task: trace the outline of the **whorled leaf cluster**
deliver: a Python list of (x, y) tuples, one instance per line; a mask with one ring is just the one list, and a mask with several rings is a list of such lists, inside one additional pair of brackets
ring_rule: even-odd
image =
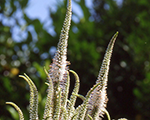
[[(97, 80), (95, 85), (90, 89), (85, 97), (79, 94), (78, 95), (80, 84), (79, 78), (77, 74), (77, 73), (72, 70), (69, 70), (67, 66), (69, 62), (67, 60), (67, 54), (68, 36), (71, 23), (72, 8), (71, 7), (71, 0), (69, 0), (67, 11), (64, 23), (62, 28), (60, 37), (56, 52), (52, 63), (50, 66), (50, 70), (48, 72), (44, 67), (44, 70), (47, 76), (48, 80), (48, 90), (47, 99), (45, 104), (45, 108), (43, 116), (43, 120), (98, 120), (102, 119), (103, 115), (103, 114), (107, 114), (108, 119), (110, 119), (109, 115), (106, 109), (107, 99), (107, 94), (106, 92), (108, 75), (110, 60), (112, 53), (114, 43), (118, 34), (118, 32), (113, 36), (107, 48)], [(38, 115), (38, 92), (36, 87), (32, 80), (25, 74), (23, 75), (18, 76), (26, 80), (30, 87), (30, 108), (29, 112), (30, 116), (30, 120), (39, 120)], [(76, 82), (75, 80), (75, 85), (71, 95), (69, 99), (68, 97), (69, 90), (70, 84), (70, 78), (69, 74), (71, 73), (74, 75)], [(19, 116), (20, 120), (24, 120), (23, 114), (19, 107), (14, 103), (10, 102), (6, 102), (6, 104), (9, 104), (15, 107), (19, 114)], [(81, 98), (84, 102), (82, 104), (75, 108), (75, 104), (77, 97)], [(124, 119), (119, 119), (122, 120)]]

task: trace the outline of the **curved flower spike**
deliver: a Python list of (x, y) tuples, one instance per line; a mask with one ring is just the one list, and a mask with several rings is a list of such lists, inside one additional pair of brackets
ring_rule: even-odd
[(15, 103), (11, 102), (7, 102), (5, 103), (11, 105), (18, 111), (19, 117), (20, 120), (24, 120), (24, 118), (23, 114), (21, 110)]
[(48, 92), (46, 101), (44, 113), (43, 118), (43, 120), (46, 120), (48, 118), (50, 120), (52, 120), (52, 116), (53, 106), (53, 101), (52, 100), (54, 91), (53, 88), (53, 83), (45, 67), (44, 66), (44, 70), (48, 78), (49, 83), (47, 84), (48, 86)]
[(69, 70), (69, 72), (70, 72), (74, 75), (75, 79), (75, 84), (74, 88), (70, 97), (70, 104), (69, 102), (68, 106), (67, 110), (68, 108), (68, 112), (69, 120), (71, 116), (70, 115), (72, 111), (72, 109), (74, 106), (77, 98), (76, 94), (78, 94), (80, 85), (80, 82), (78, 74), (74, 71), (73, 70)]
[(98, 78), (96, 82), (96, 83), (101, 82), (102, 86), (104, 81), (102, 81), (102, 79), (105, 73), (106, 73), (106, 77), (108, 74), (109, 68), (111, 56), (112, 56), (112, 53), (115, 41), (118, 35), (118, 33), (117, 31), (110, 41), (107, 48), (103, 61), (99, 72)]
[(25, 73), (23, 77), (23, 75), (19, 75), (19, 77), (23, 78), (28, 84), (30, 88), (30, 119), (33, 120), (31, 119), (38, 120), (38, 92), (36, 87), (32, 80), (31, 80)]
[[(98, 78), (96, 82), (96, 83), (100, 83), (100, 85), (95, 89), (91, 95), (89, 100), (89, 104), (87, 112), (87, 115), (88, 113), (91, 117), (92, 115), (92, 118), (96, 120), (100, 119), (99, 116), (101, 116), (102, 117), (104, 113), (102, 112), (106, 110), (105, 109), (107, 101), (107, 95), (106, 91), (107, 85), (108, 74), (110, 62), (111, 57), (113, 49), (114, 44), (117, 36), (118, 34), (118, 32), (116, 32), (116, 34), (112, 37), (111, 41), (110, 41), (108, 46), (103, 60), (102, 65), (99, 72)], [(88, 117), (87, 118), (88, 120)]]

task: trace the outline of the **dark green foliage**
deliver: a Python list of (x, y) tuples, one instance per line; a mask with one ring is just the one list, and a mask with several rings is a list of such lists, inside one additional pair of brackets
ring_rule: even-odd
[[(149, 96), (144, 94), (150, 94), (150, 90), (145, 91), (144, 88), (147, 88), (149, 84), (148, 83), (150, 80), (148, 77), (148, 73), (150, 72), (150, 65), (149, 63), (150, 59), (150, 55), (148, 51), (150, 50), (150, 44), (149, 39), (150, 37), (149, 32), (150, 32), (149, 28), (150, 26), (148, 18), (150, 13), (149, 2), (145, 0), (139, 0), (138, 2), (134, 0), (123, 0), (122, 6), (117, 6), (117, 2), (110, 0), (98, 0), (94, 0), (95, 12), (93, 16), (97, 22), (96, 26), (102, 30), (104, 30), (104, 36), (108, 35), (108, 34), (117, 29), (121, 34), (119, 34), (118, 40), (116, 44), (114, 54), (114, 58), (112, 61), (110, 72), (109, 86), (108, 94), (114, 98), (114, 100), (110, 99), (108, 106), (108, 108), (110, 104), (110, 109), (114, 115), (119, 115), (123, 114), (123, 116), (127, 115), (129, 119), (149, 119), (150, 117), (147, 113), (149, 110), (145, 108), (146, 105), (148, 109), (149, 104), (146, 102), (149, 101)], [(104, 5), (109, 5), (110, 9), (108, 10), (104, 9)], [(146, 87), (144, 84), (146, 80), (147, 82)], [(111, 106), (115, 104), (115, 107)]]

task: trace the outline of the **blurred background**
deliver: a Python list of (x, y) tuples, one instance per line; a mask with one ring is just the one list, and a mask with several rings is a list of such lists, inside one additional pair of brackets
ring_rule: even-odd
[[(123, 117), (127, 118), (130, 120), (150, 120), (150, 6), (149, 0), (72, 0), (73, 4), (73, 12), (71, 29), (69, 35), (68, 59), (71, 63), (70, 68), (78, 73), (81, 81), (80, 94), (86, 95), (87, 91), (92, 87), (96, 80), (106, 48), (111, 38), (117, 30), (119, 31), (119, 35), (115, 44), (110, 66), (108, 86), (107, 92), (109, 100), (107, 106), (107, 108), (112, 118), (117, 119)], [(18, 115), (14, 109), (4, 103), (7, 101), (11, 101), (17, 104), (22, 110), (26, 120), (29, 116), (28, 110), (29, 100), (29, 88), (26, 82), (17, 76), (26, 72), (37, 86), (39, 93), (39, 115), (41, 119), (42, 117), (45, 103), (47, 86), (45, 84), (46, 76), (43, 70), (43, 65), (48, 69), (55, 52), (66, 11), (67, 0), (8, 0), (1, 0), (0, 3), (0, 120), (18, 120)], [(72, 85), (71, 83), (71, 90), (74, 84), (74, 80), (71, 76)], [(78, 100), (77, 105), (82, 103)]]

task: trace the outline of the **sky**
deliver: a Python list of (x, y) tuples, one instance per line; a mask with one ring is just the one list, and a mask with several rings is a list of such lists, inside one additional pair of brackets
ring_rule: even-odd
[[(28, 6), (25, 10), (26, 13), (28, 17), (32, 19), (36, 19), (36, 18), (40, 20), (44, 25), (44, 27), (48, 32), (50, 34), (53, 36), (56, 34), (54, 30), (53, 26), (50, 25), (52, 24), (52, 20), (51, 20), (49, 15), (50, 9), (53, 13), (54, 12), (57, 10), (57, 4), (60, 4), (64, 1), (62, 0), (51, 0), (51, 3), (50, 0), (29, 0)], [(83, 17), (83, 13), (81, 7), (75, 2), (81, 1), (79, 0), (72, 0), (72, 8), (73, 12), (77, 14), (79, 18), (82, 18)], [(86, 0), (86, 6), (90, 8), (92, 8), (92, 0)], [(74, 20), (74, 22), (79, 22), (79, 19), (77, 17), (73, 16), (72, 15), (72, 20)], [(49, 27), (46, 26), (50, 26), (52, 27), (47, 28)]]
[[(50, 13), (49, 15), (50, 10), (54, 12), (57, 10), (57, 5), (62, 3), (65, 0), (29, 0), (28, 5), (25, 10), (25, 12), (30, 19), (39, 19), (44, 25), (44, 29), (46, 29), (50, 35), (55, 36), (56, 32), (55, 34), (54, 27), (52, 25), (52, 19), (50, 17)], [(15, 26), (11, 28), (12, 36), (13, 40), (17, 41), (15, 42), (20, 42), (21, 40), (26, 39), (27, 35), (27, 33), (22, 30), (21, 31), (19, 26)], [(77, 14), (79, 18), (78, 18), (76, 16), (72, 16), (72, 20), (75, 22), (79, 22), (79, 19), (83, 17), (83, 13), (81, 7), (75, 2), (81, 1), (79, 0), (72, 0), (72, 9), (75, 14)], [(1, 13), (0, 16), (0, 21), (4, 22), (2, 23), (8, 26), (13, 26), (15, 21), (12, 19), (7, 19), (7, 16), (5, 19), (5, 16), (1, 16)], [(16, 13), (13, 15), (18, 18), (20, 23), (19, 24), (23, 26), (21, 29), (24, 29), (25, 22), (23, 18), (22, 17), (22, 11), (18, 9)], [(92, 3), (93, 0), (85, 0), (86, 6), (90, 9), (92, 9), (93, 4)], [(28, 26), (28, 30), (32, 33), (35, 38), (33, 39), (37, 39), (36, 36), (36, 34), (34, 30), (33, 26)], [(122, 4), (123, 0), (113, 0), (117, 2), (118, 6), (120, 6)], [(9, 2), (5, 3), (9, 6)], [(19, 2), (15, 2), (16, 6), (18, 3)], [(46, 27), (49, 26), (51, 27)]]
[[(57, 35), (56, 34), (52, 25), (52, 20), (49, 13), (50, 11), (55, 12), (57, 9), (57, 5), (62, 3), (64, 1), (62, 0), (29, 0), (28, 4), (25, 10), (25, 12), (28, 17), (33, 20), (35, 19), (39, 19), (44, 25), (44, 29), (46, 29), (50, 35), (51, 34), (53, 36)], [(17, 42), (21, 42), (22, 40), (26, 39), (27, 35), (27, 32), (23, 30), (26, 24), (23, 18), (22, 17), (22, 11), (18, 9), (16, 13), (14, 14), (18, 19), (20, 23), (23, 27), (22, 26), (21, 30), (19, 26), (15, 26), (11, 28), (12, 36), (13, 40)], [(83, 13), (81, 8), (76, 2), (81, 1), (79, 0), (72, 0), (72, 8), (73, 12), (77, 14), (79, 18), (81, 18), (83, 17)], [(3, 20), (3, 24), (10, 26), (14, 24), (13, 19), (11, 20), (8, 19), (0, 16), (0, 18), (4, 18)], [(27, 27), (28, 31), (32, 32), (32, 34), (35, 40), (37, 39), (36, 34), (36, 33), (33, 26), (29, 26)], [(92, 8), (92, 0), (86, 0), (86, 6), (90, 8)], [(73, 16), (72, 19), (75, 22), (79, 22), (79, 19), (77, 17)], [(9, 7), (9, 3), (7, 3), (8, 5)], [(17, 3), (18, 2), (14, 3), (17, 4)]]
[[(64, 1), (62, 0), (51, 0), (51, 3), (50, 0), (29, 0), (28, 6), (25, 10), (25, 12), (29, 18), (34, 19), (38, 19), (44, 24), (44, 28), (50, 33), (48, 34), (54, 35), (56, 34), (52, 25), (50, 24), (52, 24), (52, 19), (51, 21), (49, 14), (50, 16), (49, 12), (51, 11), (55, 12), (57, 9), (57, 4), (59, 4)], [(72, 0), (72, 11), (76, 14), (77, 14), (79, 18), (82, 18), (83, 17), (83, 13), (81, 8), (77, 3)], [(86, 5), (88, 8), (92, 8), (92, 0), (86, 0)], [(50, 52), (51, 56), (52, 55), (55, 53), (56, 49), (56, 47), (51, 47), (49, 52)], [(74, 22), (79, 22), (79, 19), (74, 17), (75, 16), (72, 16), (72, 20), (74, 20)], [(52, 26), (51, 27), (47, 27), (47, 26), (51, 26), (50, 25)], [(80, 0), (76, 0), (77, 2)], [(33, 29), (32, 27), (31, 29)]]
[[(57, 9), (58, 4), (60, 4), (64, 1), (62, 0), (29, 0), (27, 7), (25, 8), (25, 12), (28, 17), (33, 20), (35, 19), (39, 19), (44, 25), (44, 30), (45, 28), (50, 35), (55, 36), (56, 34), (54, 30), (54, 28), (52, 24), (52, 20), (49, 13), (50, 11), (55, 12)], [(14, 26), (15, 22), (14, 19), (7, 19), (7, 17), (3, 16), (2, 17), (0, 13), (0, 21), (2, 21), (5, 25), (9, 26), (13, 26), (10, 30), (11, 30), (12, 34), (13, 41), (20, 42), (27, 38), (28, 35), (26, 29), (32, 33), (33, 40), (37, 41), (37, 35), (35, 31), (33, 26), (31, 25), (27, 26), (27, 29), (26, 26), (26, 22), (23, 18), (22, 10), (18, 9), (17, 12), (15, 12), (14, 16), (19, 20), (19, 24), (24, 27), (20, 28), (20, 26)], [(80, 20), (78, 19), (83, 17), (83, 13), (81, 7), (75, 2), (81, 1), (79, 0), (72, 0), (72, 11), (79, 17), (73, 16), (72, 15), (72, 19), (73, 21), (78, 23)], [(93, 0), (85, 0), (86, 5), (91, 11), (93, 7)], [(119, 7), (121, 5), (123, 0), (115, 0)], [(55, 53), (56, 49), (55, 47), (52, 47), (49, 52), (51, 53)], [(105, 9), (109, 9), (109, 5), (108, 7), (107, 5)], [(5, 4), (9, 6), (9, 2)], [(18, 3), (19, 2), (15, 2), (16, 6)]]
[[(38, 18), (41, 22), (45, 22), (46, 19), (49, 15), (49, 7), (52, 11), (56, 11), (57, 9), (56, 7), (58, 3), (65, 1), (63, 0), (35, 0), (37, 1), (33, 0), (29, 0), (28, 6), (25, 11), (26, 11), (26, 13), (28, 16), (29, 17), (33, 19)], [(82, 9), (81, 8), (76, 2), (81, 1), (79, 0), (72, 0), (72, 6), (73, 12), (77, 14), (79, 17), (83, 17)], [(93, 3), (92, 5), (93, 0), (85, 0), (86, 6), (91, 9), (92, 9), (92, 7)], [(123, 0), (115, 0), (119, 7), (122, 4)]]
[[(51, 20), (49, 15), (50, 10), (54, 12), (57, 10), (57, 5), (62, 3), (65, 0), (29, 0), (28, 5), (28, 6), (25, 10), (26, 13), (28, 17), (32, 19), (36, 19), (36, 18), (40, 20), (44, 25), (44, 27), (48, 32), (50, 34), (53, 36), (55, 36), (56, 32), (55, 34), (54, 27), (50, 24), (52, 24), (52, 20)], [(77, 23), (81, 20), (78, 19), (83, 17), (83, 13), (81, 7), (75, 2), (79, 2), (81, 0), (72, 0), (72, 11), (76, 14), (77, 14), (79, 18), (75, 17), (77, 16), (72, 16), (72, 20)], [(91, 10), (93, 7), (93, 0), (85, 0), (86, 6)], [(117, 6), (121, 6), (121, 5), (123, 1), (124, 0), (113, 0), (119, 5)], [(109, 9), (109, 6), (106, 6), (106, 9)], [(51, 26), (52, 27), (47, 27), (47, 26)], [(32, 26), (31, 29), (33, 29)]]
[[(49, 7), (52, 11), (56, 11), (57, 10), (56, 6), (59, 2), (63, 2), (63, 0), (51, 0), (51, 3), (50, 0), (29, 0), (28, 6), (25, 11), (28, 16), (29, 17), (33, 19), (37, 18), (42, 22), (44, 22), (49, 15)], [(77, 3), (72, 0), (72, 5), (73, 13), (74, 11), (77, 15), (78, 14), (79, 17), (83, 17), (82, 9), (80, 7)], [(86, 0), (86, 4), (90, 9), (92, 6), (92, 0)], [(75, 1), (79, 1), (81, 0), (77, 0)]]

